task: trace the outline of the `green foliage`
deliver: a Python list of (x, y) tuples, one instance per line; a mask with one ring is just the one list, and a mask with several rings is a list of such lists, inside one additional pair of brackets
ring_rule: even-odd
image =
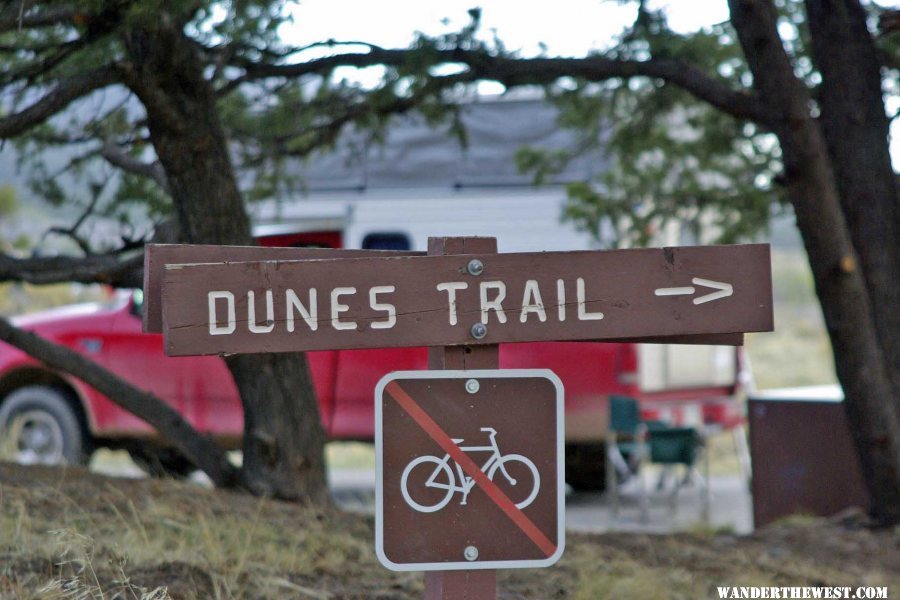
[[(561, 110), (559, 124), (579, 132), (583, 144), (573, 152), (547, 151), (534, 148), (523, 148), (517, 155), (518, 166), (541, 185), (582, 151), (600, 148), (608, 161), (607, 168), (592, 181), (568, 185), (569, 200), (564, 216), (606, 246), (645, 245), (658, 240), (658, 233), (672, 222), (680, 225), (682, 241), (728, 243), (751, 239), (764, 229), (772, 212), (787, 204), (786, 191), (779, 184), (782, 170), (779, 147), (773, 135), (750, 123), (741, 122), (696, 100), (683, 90), (656, 80), (637, 78), (626, 81), (612, 81), (599, 85), (576, 81), (565, 87), (548, 87), (547, 94)], [(642, 3), (636, 21), (607, 56), (622, 60), (675, 59), (691, 64), (730, 83), (736, 89), (751, 87), (752, 79), (731, 26), (726, 22), (689, 35), (678, 35), (668, 27), (664, 13), (647, 10)], [(809, 56), (811, 44), (803, 4), (795, 0), (778, 0), (780, 34), (794, 61), (796, 74), (812, 89), (822, 81)], [(889, 63), (884, 80), (886, 94), (899, 107), (900, 87), (900, 34), (880, 36), (877, 41)], [(884, 9), (872, 4), (873, 23)]]
[(33, 246), (32, 238), (26, 234), (20, 234), (13, 240), (11, 244), (12, 248), (18, 251), (24, 251)]
[(466, 132), (459, 118), (457, 97), (464, 86), (437, 84), (432, 72), (440, 61), (437, 52), (450, 47), (476, 47), (473, 36), (477, 26), (477, 10), (473, 15), (473, 23), (460, 32), (435, 38), (420, 35), (398, 65), (380, 65), (381, 78), (377, 86), (366, 85), (342, 77), (336, 72), (323, 73), (320, 79), (300, 78), (245, 87), (220, 99), (218, 104), (222, 120), (235, 144), (237, 165), (253, 184), (244, 190), (248, 200), (285, 197), (304, 189), (298, 162), (333, 151), (342, 133), (351, 129), (355, 135), (341, 138), (343, 143), (355, 143), (350, 155), (364, 153), (367, 147), (384, 142), (387, 131), (396, 118), (415, 111), (432, 127), (444, 127), (464, 145), (468, 142)]
[[(149, 134), (144, 125), (144, 112), (134, 97), (121, 87), (114, 87), (78, 101), (71, 110), (45, 122), (14, 141), (14, 147), (18, 153), (18, 164), (28, 178), (29, 191), (52, 207), (65, 209), (68, 214), (85, 215), (82, 226), (99, 219), (120, 225), (120, 236), (133, 237), (135, 230), (148, 228), (146, 224), (171, 213), (171, 201), (155, 182), (145, 177), (118, 170), (103, 158), (104, 148), (109, 147), (132, 159), (150, 162), (156, 157), (147, 141)], [(95, 52), (108, 52), (114, 43), (78, 53), (78, 59), (67, 66), (67, 72), (73, 73), (95, 67), (100, 58)]]
[(15, 187), (11, 185), (6, 184), (4, 185), (0, 185), (0, 218), (5, 218), (13, 215), (19, 210), (19, 203)]
[[(465, 144), (465, 132), (459, 121), (455, 103), (444, 88), (434, 86), (429, 74), (438, 60), (436, 52), (447, 47), (472, 47), (479, 11), (470, 11), (473, 23), (459, 32), (435, 38), (420, 35), (399, 64), (378, 66), (382, 79), (376, 86), (368, 86), (345, 78), (333, 69), (303, 77), (279, 79), (246, 85), (218, 100), (222, 120), (234, 145), (237, 168), (248, 176), (242, 179), (247, 200), (287, 197), (304, 189), (298, 163), (320, 154), (331, 152), (343, 131), (352, 129), (358, 146), (350, 151), (362, 153), (369, 145), (383, 142), (392, 118), (416, 110), (433, 127), (445, 126)], [(276, 63), (305, 60), (304, 49), (290, 48), (277, 38), (277, 25), (286, 20), (275, 2), (267, 11), (257, 14), (252, 36), (245, 29), (231, 29), (229, 34), (237, 52), (245, 52), (248, 60)], [(316, 45), (315, 50), (359, 51), (331, 40)], [(224, 29), (216, 26), (214, 35), (225, 35)], [(249, 39), (256, 39), (257, 45), (248, 44)]]
[(875, 38), (877, 47), (885, 58), (883, 70), (882, 84), (884, 89), (889, 118), (894, 122), (900, 115), (900, 28), (895, 28), (891, 30), (885, 29), (880, 23), (882, 16), (888, 13), (896, 20), (897, 7), (890, 8), (873, 5), (871, 6), (872, 18), (871, 30), (882, 29), (881, 34)]
[[(75, 16), (55, 25), (0, 32), (0, 89), (4, 91), (2, 114), (21, 111), (69, 77), (83, 75), (113, 61), (125, 61), (124, 39), (129, 31), (140, 30), (149, 32), (166, 23), (181, 23), (185, 33), (205, 49), (204, 59), (215, 61), (217, 52), (226, 52), (236, 65), (247, 61), (278, 62), (291, 53), (279, 40), (278, 28), (288, 20), (285, 3), (268, 0), (196, 1), (81, 0), (55, 3), (59, 9), (74, 8)], [(121, 237), (132, 238), (172, 212), (172, 200), (156, 181), (136, 172), (128, 172), (112, 166), (104, 157), (105, 148), (113, 148), (124, 157), (149, 164), (156, 160), (142, 102), (122, 86), (114, 86), (78, 99), (66, 110), (15, 139), (13, 147), (18, 155), (18, 165), (27, 176), (32, 193), (54, 207), (63, 209), (70, 215), (86, 215), (80, 225), (87, 230), (92, 221), (101, 220), (119, 224)], [(282, 180), (281, 175), (261, 174), (260, 179)], [(213, 86), (221, 73), (210, 71)], [(45, 11), (49, 7), (38, 5), (27, 10)], [(274, 119), (271, 127), (283, 126)]]
[[(345, 78), (346, 69), (324, 69), (293, 77), (267, 77), (231, 86), (248, 66), (298, 64), (330, 53), (380, 51), (364, 43), (344, 44), (327, 38), (310, 48), (295, 48), (280, 37), (281, 27), (291, 20), (289, 3), (267, 0), (191, 1), (86, 0), (57, 3), (79, 8), (71, 23), (0, 33), (0, 87), (5, 91), (3, 111), (18, 111), (64, 78), (125, 57), (123, 41), (128, 30), (152, 31), (164, 23), (178, 23), (195, 44), (210, 88), (218, 94), (218, 107), (247, 199), (288, 197), (304, 189), (298, 162), (332, 149), (344, 130), (354, 129), (359, 151), (383, 141), (393, 119), (415, 110), (433, 127), (445, 128), (465, 146), (468, 140), (457, 109), (474, 81), (463, 64), (446, 59), (446, 51), (513, 58), (499, 39), (486, 40), (480, 29), (480, 9), (470, 10), (471, 21), (459, 31), (437, 36), (419, 34), (400, 62), (375, 66), (381, 80), (369, 87)], [(559, 124), (578, 133), (578, 147), (567, 150), (520, 149), (516, 162), (541, 185), (583, 151), (604, 157), (595, 179), (570, 185), (564, 216), (608, 247), (651, 243), (673, 224), (681, 228), (681, 242), (732, 242), (754, 237), (766, 224), (773, 206), (784, 201), (779, 150), (772, 135), (750, 123), (740, 122), (702, 103), (680, 89), (651, 78), (614, 79), (600, 84), (568, 78), (547, 85), (547, 98), (560, 108)], [(124, 231), (133, 231), (135, 221), (157, 221), (172, 212), (171, 201), (157, 182), (135, 173), (116, 174), (103, 158), (105, 148), (115, 148), (131, 159), (152, 164), (156, 159), (141, 100), (118, 86), (91, 95), (17, 140), (16, 148), (31, 177), (33, 191), (55, 206), (73, 207), (121, 223)], [(635, 20), (605, 56), (620, 60), (680, 59), (740, 90), (749, 88), (753, 81), (728, 22), (685, 36), (671, 30), (662, 11), (649, 10), (643, 1)], [(779, 29), (800, 77), (812, 88), (821, 80), (810, 58), (804, 7), (799, 0), (775, 0), (781, 14)], [(895, 101), (900, 93), (896, 66), (886, 69), (885, 90)], [(886, 56), (898, 56), (898, 34), (878, 38)], [(64, 147), (72, 158), (60, 165), (58, 149)], [(873, 19), (883, 10), (873, 5)]]
[[(303, 188), (297, 162), (332, 149), (341, 132), (351, 127), (360, 133), (362, 147), (383, 141), (391, 116), (418, 109), (432, 126), (446, 127), (465, 144), (465, 136), (453, 99), (434, 86), (429, 77), (441, 49), (480, 47), (475, 38), (480, 13), (471, 10), (472, 23), (458, 32), (435, 38), (420, 36), (402, 64), (381, 68), (382, 82), (369, 88), (327, 70), (293, 78), (270, 77), (231, 88), (227, 85), (249, 65), (279, 65), (302, 62), (326, 53), (329, 47), (340, 53), (359, 49), (330, 40), (305, 49), (291, 46), (280, 38), (281, 26), (290, 21), (289, 4), (272, 0), (190, 1), (87, 0), (60, 4), (78, 7), (79, 13), (70, 23), (0, 34), (0, 64), (7, 75), (0, 78), (9, 102), (3, 109), (12, 112), (23, 109), (65, 77), (85, 73), (111, 61), (128, 61), (123, 40), (133, 32), (151, 33), (166, 23), (182, 23), (184, 34), (194, 40), (211, 89), (218, 91), (218, 108), (232, 148), (241, 186), (248, 200), (291, 196)], [(14, 140), (20, 163), (29, 178), (32, 192), (52, 206), (119, 222), (129, 237), (138, 223), (158, 220), (171, 213), (172, 205), (165, 190), (143, 174), (118, 171), (109, 165), (104, 151), (110, 147), (132, 160), (149, 164), (156, 161), (144, 107), (145, 97), (137, 98), (125, 87), (115, 86), (80, 99), (65, 111)]]
[[(600, 85), (577, 81), (566, 87), (548, 87), (547, 94), (560, 110), (560, 125), (577, 131), (582, 142), (574, 152), (544, 151), (530, 147), (517, 153), (518, 166), (541, 184), (580, 152), (600, 148), (608, 167), (591, 181), (569, 184), (565, 216), (604, 245), (618, 247), (660, 242), (660, 232), (673, 222), (680, 226), (682, 241), (730, 243), (751, 238), (766, 226), (773, 201), (785, 201), (783, 192), (774, 184), (781, 167), (775, 138), (752, 124), (740, 122), (697, 101), (681, 89), (645, 78), (610, 82)], [(724, 78), (737, 87), (750, 79), (731, 29), (724, 23), (688, 36), (670, 31), (663, 13), (641, 10), (633, 26), (625, 32), (609, 57), (628, 60), (679, 59)]]

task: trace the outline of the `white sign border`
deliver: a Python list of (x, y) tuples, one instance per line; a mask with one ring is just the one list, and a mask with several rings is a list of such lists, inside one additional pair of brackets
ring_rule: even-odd
[[(375, 513), (375, 549), (379, 562), (389, 570), (402, 572), (415, 571), (471, 570), (482, 569), (539, 568), (553, 566), (561, 557), (565, 548), (565, 471), (564, 448), (564, 389), (561, 379), (550, 369), (480, 369), (476, 370), (441, 370), (397, 371), (386, 374), (376, 385), (374, 396), (375, 402), (375, 440), (376, 462)], [(543, 378), (549, 380), (554, 386), (556, 393), (557, 481), (557, 527), (559, 542), (555, 553), (546, 559), (513, 561), (474, 561), (421, 563), (396, 563), (387, 558), (384, 552), (383, 425), (383, 413), (382, 406), (384, 389), (389, 382), (399, 379), (449, 379)]]

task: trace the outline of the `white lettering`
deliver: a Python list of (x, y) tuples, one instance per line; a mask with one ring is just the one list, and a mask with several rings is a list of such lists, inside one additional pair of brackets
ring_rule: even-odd
[[(499, 323), (506, 323), (506, 317), (504, 309), (502, 307), (502, 302), (506, 296), (506, 286), (504, 282), (500, 281), (480, 282), (480, 298), (481, 320), (483, 324), (488, 324), (488, 314), (489, 310), (495, 310)], [(497, 290), (497, 296), (492, 300), (488, 300), (487, 293), (488, 289), (493, 289)]]
[(274, 330), (274, 316), (273, 293), (270, 289), (265, 292), (266, 306), (266, 319), (263, 325), (256, 324), (255, 297), (254, 291), (248, 291), (248, 327), (251, 333), (268, 333)]
[[(234, 296), (230, 291), (209, 291), (208, 297), (209, 335), (226, 335), (231, 334), (235, 331), (236, 325), (236, 320)], [(216, 299), (226, 299), (228, 317), (226, 326), (219, 326), (216, 309)]]
[(356, 287), (339, 287), (333, 289), (331, 293), (331, 323), (334, 329), (339, 330), (353, 330), (357, 329), (357, 322), (343, 322), (339, 320), (339, 314), (349, 310), (349, 306), (341, 303), (338, 300), (341, 295), (351, 295), (357, 292)]
[(558, 278), (557, 282), (558, 318), (560, 322), (564, 322), (566, 319), (566, 297), (564, 280)]
[(795, 598), (888, 598), (887, 587), (859, 587), (854, 589), (848, 586), (833, 587), (783, 586), (740, 586), (738, 587), (716, 587), (718, 598), (741, 599), (757, 599), (764, 598), (773, 600)]
[(520, 323), (526, 323), (530, 313), (536, 313), (541, 322), (545, 322), (547, 318), (545, 309), (542, 300), (537, 280), (527, 280), (525, 284), (520, 319)]
[(452, 326), (457, 325), (458, 321), (456, 305), (456, 290), (463, 290), (468, 288), (468, 283), (464, 282), (448, 282), (438, 284), (435, 288), (439, 291), (448, 291), (449, 323)]
[(309, 293), (309, 308), (304, 306), (295, 292), (291, 289), (287, 289), (286, 296), (287, 332), (295, 332), (295, 322), (294, 311), (296, 310), (307, 324), (311, 331), (316, 331), (318, 326), (317, 303), (317, 292), (316, 288), (310, 288)]
[(604, 315), (602, 312), (587, 312), (585, 305), (585, 298), (586, 294), (585, 289), (585, 282), (583, 278), (578, 278), (576, 282), (577, 286), (576, 288), (578, 311), (578, 319), (582, 321), (591, 320), (599, 320), (603, 319)]
[(391, 293), (395, 292), (395, 286), (375, 286), (370, 289), (369, 294), (371, 309), (378, 311), (386, 311), (388, 315), (386, 320), (373, 322), (371, 324), (371, 329), (391, 329), (396, 323), (396, 309), (394, 305), (386, 303), (377, 303), (377, 295), (383, 293)]

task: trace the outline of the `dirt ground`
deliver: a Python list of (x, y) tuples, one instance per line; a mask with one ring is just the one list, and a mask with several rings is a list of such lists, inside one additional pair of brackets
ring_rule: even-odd
[[(0, 462), (0, 598), (104, 598), (113, 599), (218, 598), (401, 599), (422, 597), (423, 575), (391, 573), (380, 566), (374, 555), (372, 517), (277, 502), (170, 481), (109, 478), (80, 469), (28, 468)], [(510, 570), (499, 573), (500, 599), (691, 598), (716, 598), (715, 586), (887, 586), (891, 598), (900, 591), (900, 531), (868, 530), (864, 516), (849, 513), (829, 520), (796, 518), (776, 524), (745, 538), (713, 531), (661, 536), (630, 534), (568, 535), (566, 554), (556, 566), (539, 570)]]

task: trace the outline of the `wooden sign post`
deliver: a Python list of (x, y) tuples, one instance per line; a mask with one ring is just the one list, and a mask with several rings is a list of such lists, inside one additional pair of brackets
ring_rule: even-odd
[[(491, 600), (496, 598), (496, 570), (463, 570), (461, 571), (428, 571), (425, 575), (425, 600), (453, 600), (466, 598)], [(475, 346), (446, 346), (429, 348), (428, 361), (429, 369), (451, 369), (466, 370), (499, 368), (499, 346), (495, 344)], [(429, 239), (428, 255), (433, 256), (460, 254), (495, 254), (497, 250), (496, 238), (433, 238)]]

